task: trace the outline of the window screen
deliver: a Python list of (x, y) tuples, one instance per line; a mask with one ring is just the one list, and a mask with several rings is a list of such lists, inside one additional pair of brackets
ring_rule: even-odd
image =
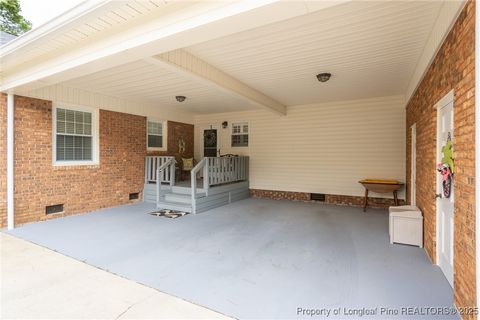
[(91, 160), (93, 159), (92, 154), (92, 114), (93, 113), (60, 108), (56, 108), (56, 161), (78, 161)]
[(233, 123), (232, 126), (232, 137), (231, 146), (234, 147), (244, 147), (248, 146), (249, 140), (249, 128), (248, 123)]
[(163, 146), (163, 134), (164, 126), (162, 122), (158, 122), (148, 121), (147, 128), (148, 132), (147, 143), (147, 147), (150, 148), (162, 148)]

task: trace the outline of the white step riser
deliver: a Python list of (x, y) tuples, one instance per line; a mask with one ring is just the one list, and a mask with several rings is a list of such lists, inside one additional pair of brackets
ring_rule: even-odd
[(170, 194), (165, 194), (164, 198), (165, 200), (165, 202), (178, 202), (187, 204), (191, 205), (192, 201), (190, 196), (181, 195), (179, 194), (172, 193)]
[[(173, 193), (182, 194), (191, 194), (191, 188), (183, 187), (181, 187), (173, 186), (171, 190)], [(204, 189), (201, 188), (197, 188), (197, 193), (204, 193)]]
[[(202, 188), (197, 189), (196, 209), (196, 213), (198, 213), (228, 204), (228, 203), (240, 200), (249, 197), (249, 186), (248, 181), (232, 185), (219, 186), (211, 188), (208, 198)], [(192, 212), (191, 188), (175, 186), (171, 187), (167, 186), (162, 186), (162, 194), (157, 207), (160, 209), (168, 209), (188, 212)], [(156, 203), (156, 195), (157, 189), (155, 184), (145, 184), (144, 193), (144, 201), (154, 203)]]
[(158, 209), (165, 209), (181, 211), (187, 212), (191, 212), (192, 210), (191, 206), (187, 205), (173, 204), (174, 203), (164, 202), (160, 202), (157, 206)]

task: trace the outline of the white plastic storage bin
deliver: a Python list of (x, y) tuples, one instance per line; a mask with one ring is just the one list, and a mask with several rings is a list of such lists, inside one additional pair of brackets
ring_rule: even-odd
[(389, 207), (389, 227), (390, 243), (398, 243), (419, 246), (421, 249), (423, 246), (423, 217), (421, 212), (416, 206), (398, 206), (398, 207)]

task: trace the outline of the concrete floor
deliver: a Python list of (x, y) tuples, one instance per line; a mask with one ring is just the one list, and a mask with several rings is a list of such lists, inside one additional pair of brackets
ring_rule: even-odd
[(50, 250), (4, 233), (0, 233), (1, 253), (1, 319), (153, 319), (232, 319), (205, 308), (193, 304), (132, 281), (88, 265)]
[[(237, 318), (312, 318), (305, 314), (298, 314), (298, 308), (333, 310), (335, 308), (391, 308), (400, 314), (388, 317), (377, 309), (374, 319), (457, 319), (455, 316), (402, 315), (402, 307), (453, 307), (453, 294), (451, 288), (438, 267), (432, 265), (420, 248), (389, 244), (387, 211), (370, 209), (365, 215), (360, 208), (355, 208), (309, 203), (255, 199), (247, 199), (194, 216), (190, 215), (174, 220), (145, 214), (155, 208), (151, 205), (143, 203), (26, 225), (11, 232), (15, 235), (103, 269), (184, 299)], [(341, 318), (356, 319), (359, 315), (345, 316), (342, 309)]]

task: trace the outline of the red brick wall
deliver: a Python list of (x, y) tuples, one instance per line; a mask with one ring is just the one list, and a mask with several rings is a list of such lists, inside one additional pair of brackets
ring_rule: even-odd
[[(190, 158), (194, 156), (194, 125), (190, 124), (181, 123), (172, 121), (168, 121), (167, 128), (168, 132), (167, 135), (167, 152), (148, 152), (149, 155), (166, 155), (170, 156), (175, 155), (177, 162), (181, 161), (181, 158)], [(180, 137), (183, 137), (186, 143), (185, 153), (179, 154), (178, 141)]]
[(424, 214), (424, 233), (425, 251), (435, 263), (436, 251), (436, 212), (435, 189), (437, 172), (435, 171), (436, 159), (436, 110), (433, 106), (446, 94), (454, 88), (454, 140), (456, 172), (455, 181), (455, 200), (454, 269), (454, 287), (455, 303), (459, 307), (476, 305), (475, 270), (475, 166), (474, 134), (475, 130), (474, 115), (474, 91), (475, 81), (474, 77), (475, 5), (474, 1), (469, 1), (463, 10), (430, 66), (415, 93), (408, 103), (406, 115), (407, 145), (407, 191), (410, 187), (411, 132), (409, 128), (416, 122), (417, 140), (417, 183), (416, 202)]
[[(270, 190), (250, 189), (250, 196), (257, 198), (265, 198), (277, 200), (286, 200), (310, 202), (310, 193), (301, 192), (281, 191)], [(326, 194), (324, 203), (331, 204), (351, 206), (360, 207), (364, 207), (364, 197), (355, 196), (337, 195)], [(373, 197), (369, 197), (368, 206), (370, 208), (387, 208), (394, 205), (393, 199)], [(399, 199), (399, 204), (404, 205), (404, 200)]]
[[(99, 151), (100, 161), (99, 165), (79, 166), (66, 166), (56, 167), (52, 165), (52, 102), (25, 97), (15, 96), (15, 224), (21, 224), (109, 207), (129, 203), (129, 193), (142, 192), (144, 181), (144, 158), (146, 154), (146, 117), (122, 113), (100, 110), (99, 115)], [(186, 155), (193, 155), (193, 125), (177, 123), (169, 123), (169, 139), (167, 155), (178, 153), (178, 144), (174, 142), (181, 133), (187, 142)], [(0, 176), (0, 215), (2, 227), (6, 226), (6, 174)], [(0, 168), (4, 173), (6, 169), (6, 126), (2, 124), (0, 132)], [(64, 203), (64, 214), (45, 215), (45, 206)], [(6, 95), (2, 95), (0, 102), (0, 122), (6, 124)]]
[(145, 117), (100, 110), (99, 119), (100, 164), (88, 166), (69, 166), (53, 167), (52, 162), (52, 103), (48, 101), (15, 96), (15, 223), (20, 224), (60, 216), (58, 215), (45, 216), (45, 205), (64, 204), (64, 214), (74, 214), (127, 203), (129, 202), (129, 193), (142, 192), (144, 180), (144, 158), (146, 150), (146, 121)]
[(6, 154), (7, 148), (6, 144), (7, 138), (6, 139), (7, 130), (6, 126), (7, 122), (7, 95), (2, 93), (0, 96), (0, 227), (6, 226), (6, 184), (7, 180), (6, 171)]

